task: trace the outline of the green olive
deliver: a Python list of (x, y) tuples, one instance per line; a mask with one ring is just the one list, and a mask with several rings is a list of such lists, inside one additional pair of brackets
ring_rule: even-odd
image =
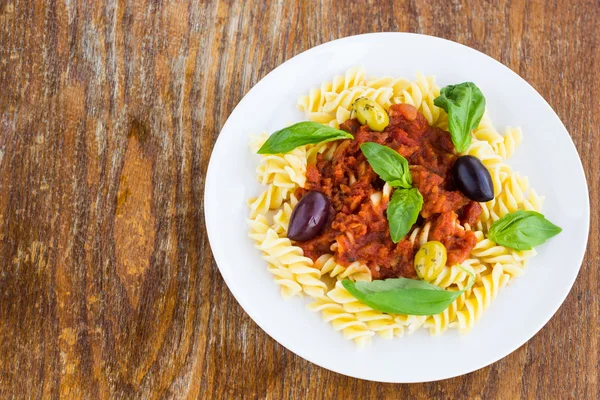
[(353, 109), (359, 122), (364, 125), (367, 124), (371, 130), (381, 132), (389, 125), (389, 116), (382, 106), (374, 101), (364, 97), (358, 97), (353, 104)]
[(414, 258), (414, 263), (417, 274), (422, 280), (430, 281), (436, 278), (442, 270), (446, 264), (447, 258), (447, 252), (445, 246), (441, 243), (437, 241), (429, 241), (420, 248)]

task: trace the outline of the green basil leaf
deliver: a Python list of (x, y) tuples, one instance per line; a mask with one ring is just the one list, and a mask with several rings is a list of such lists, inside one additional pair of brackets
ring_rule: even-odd
[(366, 157), (373, 170), (379, 175), (379, 177), (394, 187), (408, 188), (412, 188), (412, 177), (409, 168), (408, 161), (396, 151), (389, 147), (372, 142), (367, 142), (360, 146), (361, 150)]
[(524, 250), (530, 250), (534, 247), (543, 243), (548, 239), (560, 233), (562, 229), (548, 221), (542, 214), (532, 211), (519, 210), (506, 215), (493, 223), (488, 234), (488, 238), (492, 241), (503, 246), (511, 248), (519, 251)]
[(460, 291), (448, 291), (424, 281), (401, 278), (383, 280), (368, 282), (354, 282), (347, 279), (342, 281), (343, 286), (360, 302), (367, 305), (375, 310), (392, 314), (425, 315), (434, 315), (442, 312), (465, 291), (469, 289), (475, 282), (475, 276), (469, 271), (463, 268), (470, 276), (470, 283), (466, 288)]
[(444, 290), (444, 289), (421, 280), (402, 278), (398, 278), (396, 279), (392, 279), (368, 281), (358, 281), (353, 284), (359, 291), (366, 294), (370, 294), (398, 289), (414, 289), (437, 290)]
[[(505, 231), (510, 228), (510, 226), (519, 221), (527, 217), (528, 214), (521, 210), (519, 210), (513, 213), (505, 215), (504, 217), (497, 220), (493, 223), (495, 233), (496, 232), (501, 232)], [(539, 215), (543, 217), (543, 215), (538, 213), (534, 213)]]
[(303, 121), (277, 131), (273, 133), (258, 151), (257, 154), (276, 154), (285, 153), (303, 145), (325, 142), (341, 139), (353, 139), (352, 135), (344, 131), (337, 129), (318, 123), (310, 121)]
[(399, 242), (409, 231), (416, 221), (423, 205), (423, 197), (416, 188), (410, 189), (396, 189), (387, 207), (387, 217), (389, 224), (391, 237), (394, 243)]
[(453, 144), (458, 152), (464, 152), (468, 147), (471, 140), (471, 131), (477, 127), (485, 111), (485, 107), (486, 103), (485, 98), (479, 88), (473, 82), (466, 82), (455, 85), (450, 85), (441, 89), (440, 96), (434, 99), (434, 104), (447, 112), (448, 116), (448, 126)]

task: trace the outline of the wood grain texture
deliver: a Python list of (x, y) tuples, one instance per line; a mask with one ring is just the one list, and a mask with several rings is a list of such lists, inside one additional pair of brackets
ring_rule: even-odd
[[(599, 189), (600, 119), (596, 100), (600, 91), (600, 3), (593, 1), (434, 2), (430, 1), (266, 1), (41, 0), (1, 0), (0, 5), (0, 399), (41, 398), (96, 399), (220, 398), (319, 399), (379, 398), (600, 399), (600, 247)], [(231, 296), (213, 261), (204, 228), (203, 205), (204, 178), (213, 143), (231, 110), (254, 84), (279, 64), (302, 51), (332, 39), (372, 31), (410, 31), (445, 37), (485, 52), (520, 74), (548, 100), (568, 129), (581, 156), (589, 184), (592, 216), (588, 249), (577, 283), (554, 318), (529, 342), (503, 360), (466, 376), (439, 382), (409, 385), (379, 384), (341, 376), (311, 364), (281, 347), (257, 327)]]

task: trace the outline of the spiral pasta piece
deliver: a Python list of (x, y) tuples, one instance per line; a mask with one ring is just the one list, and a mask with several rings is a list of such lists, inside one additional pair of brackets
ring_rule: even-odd
[(452, 285), (465, 286), (469, 280), (471, 275), (468, 273), (475, 274), (475, 271), (471, 265), (467, 264), (459, 265), (446, 266), (440, 270), (441, 271), (428, 282), (432, 284), (443, 288), (447, 288)]
[(314, 263), (314, 267), (319, 269), (322, 275), (327, 274), (331, 277), (337, 278), (339, 280), (347, 278), (356, 281), (371, 281), (372, 277), (370, 269), (365, 265), (358, 262), (355, 262), (346, 267), (337, 263), (334, 256), (331, 254), (322, 254)]
[[(296, 188), (304, 186), (306, 181), (307, 153), (307, 146), (301, 146), (286, 154), (267, 155), (263, 155), (257, 168), (257, 178), (260, 183), (268, 185), (266, 190), (262, 192), (259, 196), (248, 200), (248, 205), (250, 209), (250, 218), (253, 219), (258, 215), (267, 213), (268, 211), (277, 209), (292, 196)], [(257, 151), (266, 140), (267, 135), (263, 133), (259, 135), (251, 137), (250, 141), (252, 149)]]
[(306, 169), (307, 163), (306, 150), (306, 146), (301, 146), (286, 154), (266, 155), (262, 156), (261, 161), (256, 171), (259, 182), (264, 185), (272, 183), (276, 186), (292, 189), (304, 186), (306, 179)]
[[(276, 265), (269, 263), (267, 269), (267, 270), (273, 274), (274, 280), (280, 287), (281, 295), (285, 299), (298, 295), (302, 292), (302, 288), (295, 278), (293, 272), (288, 269), (284, 264)], [(248, 222), (250, 229), (249, 235), (256, 243), (257, 247), (260, 247), (267, 238), (267, 235), (270, 231), (271, 237), (273, 231), (269, 226), (269, 221), (265, 216), (259, 214), (253, 219), (249, 219)]]
[(338, 281), (333, 289), (327, 293), (327, 296), (336, 303), (341, 304), (346, 312), (353, 313), (359, 321), (365, 322), (369, 329), (383, 337), (387, 338), (391, 338), (395, 336), (400, 336), (404, 334), (403, 326), (397, 323), (392, 315), (374, 310), (366, 305), (361, 303), (344, 288), (341, 281)]
[(397, 323), (395, 319), (390, 315), (371, 310), (372, 311), (365, 311), (357, 313), (357, 318), (362, 321), (367, 323), (368, 328), (382, 337), (386, 339), (391, 339), (395, 337), (402, 337), (405, 331), (405, 327)]
[(399, 314), (393, 315), (374, 310), (368, 306), (360, 302), (355, 298), (345, 289), (339, 280), (334, 289), (327, 293), (328, 297), (337, 303), (342, 305), (345, 311), (356, 315), (358, 320), (366, 322), (369, 328), (383, 337), (388, 338), (395, 336), (403, 336), (405, 332), (411, 333), (419, 329), (425, 322), (426, 316), (403, 315)]
[[(423, 325), (424, 328), (428, 328), (431, 335), (436, 336), (441, 334), (446, 331), (455, 320), (457, 316), (458, 310), (463, 308), (466, 300), (470, 294), (470, 289), (469, 291), (464, 292), (456, 299), (442, 312), (436, 315), (428, 316)], [(451, 288), (450, 291), (459, 291), (459, 288)]]
[(427, 316), (417, 315), (410, 315), (398, 314), (394, 316), (395, 322), (400, 325), (404, 327), (404, 332), (409, 334), (413, 333), (422, 327), (426, 323)]
[(473, 137), (479, 141), (483, 141), (486, 142), (495, 149), (498, 144), (503, 142), (503, 137), (498, 133), (491, 120), (486, 110), (477, 128), (473, 132)]
[(522, 251), (518, 251), (499, 245), (484, 237), (483, 232), (475, 232), (478, 242), (470, 254), (477, 260), (490, 266), (490, 271), (493, 265), (500, 264), (505, 272), (512, 278), (523, 275), (525, 269), (527, 260), (536, 254), (534, 250)]
[(343, 90), (348, 89), (352, 87), (364, 85), (365, 81), (365, 70), (361, 67), (351, 67), (346, 71), (344, 76), (335, 76), (332, 82), (332, 86), (330, 91), (339, 93)]
[(402, 78), (395, 78), (387, 76), (385, 77), (380, 77), (368, 78), (366, 82), (366, 86), (376, 89), (385, 88), (391, 88), (393, 92), (393, 96), (396, 97), (400, 96), (410, 85), (410, 81)]
[(273, 216), (273, 224), (272, 229), (274, 229), (277, 234), (281, 237), (287, 235), (287, 233), (292, 212), (293, 212), (293, 206), (287, 202), (282, 205), (284, 206)]
[(340, 93), (328, 93), (326, 96), (326, 101), (323, 107), (323, 112), (335, 113), (339, 106), (345, 108), (343, 109), (349, 110), (356, 99), (360, 97), (365, 97), (376, 102), (386, 109), (391, 105), (391, 98), (394, 92), (389, 88), (382, 88), (376, 89), (360, 86), (345, 90)]
[(287, 188), (278, 187), (270, 184), (267, 189), (261, 193), (258, 197), (250, 198), (247, 203), (250, 209), (250, 218), (253, 219), (262, 214), (266, 214), (270, 210), (274, 210), (280, 207), (290, 194), (290, 190)]
[(500, 263), (504, 264), (513, 263), (516, 261), (512, 253), (511, 249), (499, 245), (488, 239), (484, 239), (479, 242), (471, 252), (471, 256), (477, 258), (485, 263), (492, 264)]
[(472, 329), (475, 322), (481, 318), (482, 314), (489, 306), (491, 302), (497, 295), (500, 289), (503, 288), (510, 279), (510, 275), (505, 274), (501, 264), (496, 264), (490, 274), (483, 276), (481, 282), (475, 284), (471, 290), (471, 294), (465, 301), (462, 309), (457, 312), (456, 319), (456, 325), (461, 333), (465, 333)]
[(417, 73), (417, 80), (409, 84), (399, 95), (394, 97), (393, 101), (395, 104), (402, 103), (410, 104), (416, 107), (425, 117), (430, 124), (435, 126), (442, 127), (447, 126), (447, 120), (445, 112), (434, 104), (434, 99), (440, 95), (440, 88), (435, 82), (435, 77), (431, 76), (425, 77), (422, 73)]
[(285, 268), (292, 273), (295, 281), (302, 286), (302, 290), (307, 294), (312, 297), (318, 298), (324, 296), (327, 287), (325, 283), (320, 280), (321, 274), (320, 270), (313, 267), (313, 263), (311, 259), (304, 256), (301, 247), (293, 246), (289, 238), (280, 238), (275, 230), (269, 229), (266, 234), (264, 239), (257, 247), (263, 252), (263, 256), (271, 265), (281, 268)]
[(346, 312), (343, 306), (333, 301), (327, 297), (318, 299), (307, 306), (310, 311), (316, 312), (320, 312), (324, 321), (331, 324), (335, 331), (340, 331), (346, 339), (353, 340), (358, 348), (363, 348), (371, 343), (371, 339), (376, 333), (370, 330), (365, 322), (359, 321), (355, 314)]
[(435, 77), (425, 77), (422, 73), (417, 73), (417, 80), (409, 83), (408, 87), (400, 94), (399, 102), (410, 104), (419, 109), (424, 99), (432, 95), (435, 97), (439, 96), (439, 88), (435, 83)]
[[(481, 280), (481, 276), (491, 269), (487, 264), (483, 262), (479, 259), (474, 257), (470, 257), (461, 263), (460, 265), (475, 275), (475, 281), (477, 282)], [(461, 289), (467, 286), (470, 281), (468, 278), (467, 280), (455, 283)]]
[(530, 188), (529, 193), (527, 197), (523, 203), (523, 207), (525, 210), (532, 211), (541, 212), (543, 203), (545, 197), (538, 195), (534, 189)]
[(311, 89), (308, 95), (304, 96), (300, 96), (297, 102), (298, 109), (306, 113), (307, 116), (313, 113), (318, 112), (324, 103), (325, 99), (325, 93), (331, 90), (331, 83), (327, 82), (324, 82), (319, 89)]
[(492, 202), (485, 203), (489, 213), (492, 218), (500, 218), (507, 214), (511, 213), (524, 208), (525, 200), (528, 198), (529, 182), (526, 177), (521, 177), (518, 173), (514, 173), (509, 177), (504, 180), (500, 191)]
[(334, 141), (312, 145), (308, 145), (306, 148), (307, 165), (315, 165), (319, 154), (326, 160), (331, 160), (339, 144), (339, 141)]
[(247, 222), (250, 228), (249, 235), (254, 241), (260, 243), (265, 240), (267, 232), (270, 228), (268, 219), (262, 214), (258, 214), (254, 219), (248, 219)]
[(272, 264), (268, 264), (267, 269), (274, 277), (274, 282), (280, 287), (280, 291), (281, 295), (284, 299), (288, 299), (294, 296), (300, 295), (302, 292), (302, 287), (296, 280), (293, 273), (287, 268), (281, 265), (277, 266)]
[(344, 76), (335, 76), (331, 82), (324, 82), (319, 89), (312, 89), (307, 96), (302, 96), (298, 99), (297, 106), (301, 111), (305, 112), (306, 117), (310, 120), (315, 120), (316, 114), (323, 113), (322, 109), (325, 103), (325, 98), (327, 93), (338, 93), (356, 86), (362, 86), (365, 82), (365, 70), (359, 67), (354, 67), (347, 70)]
[(334, 119), (330, 121), (329, 125), (335, 128), (339, 128), (340, 125), (347, 120), (351, 118), (351, 110), (347, 108), (340, 106), (339, 106), (336, 111)]
[(515, 150), (517, 146), (521, 143), (522, 139), (522, 133), (520, 128), (507, 127), (502, 141), (498, 142), (495, 146), (496, 151), (503, 159), (507, 159), (511, 157)]

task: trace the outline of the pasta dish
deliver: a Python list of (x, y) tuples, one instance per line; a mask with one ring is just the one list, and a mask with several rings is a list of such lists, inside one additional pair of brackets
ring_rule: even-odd
[(264, 133), (251, 138), (251, 149), (260, 155), (256, 177), (266, 187), (257, 197), (249, 199), (249, 236), (255, 242), (284, 298), (299, 296), (311, 298), (308, 309), (322, 314), (323, 319), (362, 348), (376, 335), (389, 339), (425, 327), (434, 336), (454, 327), (462, 333), (469, 331), (498, 293), (512, 279), (523, 274), (529, 258), (535, 255), (534, 248), (562, 231), (541, 214), (543, 199), (529, 185), (528, 179), (515, 171), (507, 161), (523, 139), (519, 128), (508, 127), (500, 134), (490, 119), (482, 92), (474, 83), (466, 82), (439, 88), (434, 77), (418, 74), (416, 81), (387, 77), (367, 78), (363, 69), (354, 68), (300, 97), (297, 104), (305, 120), (268, 135)]

